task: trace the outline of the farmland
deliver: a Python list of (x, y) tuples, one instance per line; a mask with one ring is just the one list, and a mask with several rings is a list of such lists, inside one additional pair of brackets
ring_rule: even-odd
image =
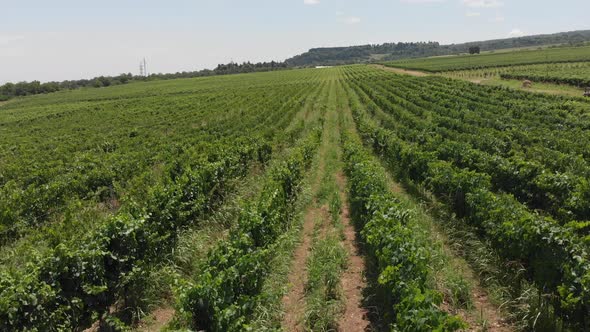
[[(534, 94), (503, 88), (483, 86), (439, 76), (411, 77), (364, 65), (136, 83), (112, 87), (61, 92), (15, 99), (0, 106), (0, 236), (0, 330), (55, 330), (166, 328), (217, 331), (266, 330), (344, 330), (357, 325), (380, 330), (420, 331), (487, 330), (543, 330), (574, 331), (587, 329), (590, 304), (590, 207), (590, 101), (579, 98)], [(588, 48), (554, 49), (473, 56), (473, 64), (460, 57), (395, 62), (403, 68), (433, 71), (540, 62), (590, 61)], [(550, 65), (568, 78), (586, 64)]]
[(509, 70), (500, 74), (500, 77), (504, 79), (516, 79), (521, 80), (526, 79), (537, 82), (542, 82), (562, 84), (580, 87), (586, 87), (590, 86), (590, 62), (581, 62), (583, 63), (531, 65), (519, 68), (512, 68)]
[[(564, 47), (531, 50), (509, 50), (505, 52), (497, 52), (483, 53), (479, 55), (464, 55), (413, 59), (400, 61), (388, 62), (383, 64), (394, 70), (404, 71), (421, 75), (436, 75), (464, 80), (484, 85), (505, 87), (542, 93), (570, 96), (583, 96), (584, 88), (590, 85), (588, 68), (590, 51), (588, 46), (568, 48)], [(522, 86), (522, 80), (529, 80), (535, 83), (531, 86)]]
[[(588, 69), (590, 66), (590, 62), (580, 62), (576, 63), (558, 63), (516, 66), (502, 67), (493, 67), (481, 69), (466, 70), (443, 72), (438, 75), (465, 80), (486, 85), (496, 85), (531, 91), (543, 92), (573, 96), (581, 96), (585, 87), (590, 86)], [(533, 84), (527, 87), (522, 85), (524, 80), (530, 80)], [(393, 70), (402, 70), (393, 68), (388, 67)]]
[(590, 47), (589, 46), (568, 48), (564, 47), (535, 50), (530, 50), (495, 53), (488, 53), (477, 55), (469, 55), (440, 57), (422, 58), (396, 61), (384, 63), (385, 65), (393, 67), (431, 72), (441, 72), (461, 70), (478, 69), (494, 67), (504, 67), (508, 66), (547, 63), (556, 63), (573, 62), (590, 61)]
[(3, 170), (2, 221), (4, 239), (2, 277), (2, 329), (27, 326), (44, 330), (61, 326), (83, 326), (97, 313), (111, 305), (124, 290), (130, 274), (164, 259), (175, 246), (178, 233), (189, 224), (194, 224), (223, 201), (226, 192), (256, 164), (265, 164), (275, 151), (297, 139), (306, 128), (301, 106), (321, 85), (316, 73), (294, 72), (286, 80), (280, 76), (223, 77), (216, 80), (182, 82), (171, 86), (166, 82), (132, 85), (104, 91), (93, 90), (51, 95), (9, 104), (2, 111), (4, 145), (2, 159)]

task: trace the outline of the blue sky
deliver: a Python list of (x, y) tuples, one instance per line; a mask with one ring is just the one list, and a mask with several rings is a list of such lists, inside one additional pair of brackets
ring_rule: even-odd
[(253, 61), (282, 60), (313, 47), (406, 41), (424, 41), (431, 40), (449, 43), (583, 29), (590, 29), (590, 0), (394, 0), (193, 0), (103, 0), (99, 1), (47, 0), (0, 0), (0, 82), (38, 79), (42, 81), (84, 78), (128, 72), (137, 73), (140, 59), (146, 57), (150, 72), (171, 72), (214, 67), (218, 63), (249, 60)]

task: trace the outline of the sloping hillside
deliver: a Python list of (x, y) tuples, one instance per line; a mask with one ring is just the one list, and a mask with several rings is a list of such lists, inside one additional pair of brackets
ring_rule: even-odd
[(527, 47), (562, 44), (572, 45), (590, 42), (590, 30), (578, 30), (580, 31), (564, 32), (560, 33), (483, 41), (478, 41), (459, 44), (442, 45), (437, 42), (387, 43), (376, 45), (365, 45), (345, 47), (315, 48), (286, 60), (287, 64), (291, 66), (333, 65), (355, 63), (365, 63), (377, 60), (384, 61), (411, 58), (466, 53), (473, 46), (479, 46), (482, 51)]

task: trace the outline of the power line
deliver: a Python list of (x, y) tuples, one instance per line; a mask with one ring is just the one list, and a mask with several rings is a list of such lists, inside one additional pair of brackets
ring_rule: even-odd
[(140, 61), (139, 68), (139, 76), (147, 77), (148, 75), (146, 59), (144, 57), (142, 61)]

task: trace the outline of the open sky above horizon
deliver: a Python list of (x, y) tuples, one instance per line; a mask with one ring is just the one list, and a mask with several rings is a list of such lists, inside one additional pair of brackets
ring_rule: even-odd
[(52, 1), (30, 0), (9, 1), (0, 0), (0, 83), (36, 80), (44, 81), (87, 78), (130, 72), (137, 74), (140, 60), (145, 56), (149, 72), (166, 72), (189, 71), (215, 67), (219, 63), (250, 61), (280, 61), (315, 47), (340, 46), (403, 41), (438, 41), (444, 44), (546, 33), (590, 29), (590, 1), (586, 0), (345, 0), (167, 0), (112, 0), (92, 1), (56, 0)]

